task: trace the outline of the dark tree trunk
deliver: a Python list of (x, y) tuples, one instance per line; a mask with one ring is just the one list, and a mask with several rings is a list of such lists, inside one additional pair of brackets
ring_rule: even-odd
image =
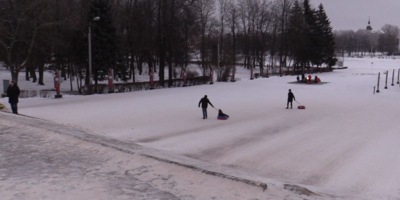
[(61, 76), (65, 79), (63, 80), (67, 80), (66, 74), (66, 70), (65, 63), (61, 63), (63, 64), (60, 64), (61, 68)]
[(130, 72), (132, 73), (130, 73), (132, 80), (133, 83), (135, 83), (135, 71), (134, 62), (134, 58), (135, 58), (133, 53), (131, 51), (130, 64), (130, 70), (131, 68)]
[(142, 75), (143, 71), (143, 68), (142, 63), (143, 65), (143, 60), (142, 56), (139, 55), (138, 64), (139, 75)]
[(85, 85), (89, 85), (89, 80), (90, 82), (89, 77), (89, 66), (87, 66), (85, 72)]
[(163, 3), (163, 0), (159, 0), (158, 20), (158, 30), (159, 50), (159, 57), (160, 61), (159, 70), (159, 79), (160, 85), (164, 85), (165, 66), (166, 52), (165, 42), (165, 37), (164, 33), (165, 33), (164, 27), (165, 27), (164, 17), (166, 12), (165, 10), (166, 6), (166, 2)]
[(94, 93), (97, 93), (98, 79), (98, 75), (97, 71), (94, 71), (93, 73), (95, 82), (94, 91)]
[(175, 2), (175, 0), (171, 0), (171, 4), (170, 11), (169, 16), (170, 14), (170, 19), (168, 29), (168, 49), (169, 53), (168, 60), (168, 65), (169, 69), (168, 74), (168, 87), (171, 87), (173, 83), (172, 81), (173, 77), (172, 75), (173, 71), (173, 67), (172, 58), (174, 56), (174, 52), (173, 43), (174, 43), (173, 38), (173, 32), (174, 32), (173, 28), (175, 24), (174, 23)]
[(43, 81), (44, 75), (44, 65), (42, 62), (40, 65), (39, 63), (38, 69), (39, 73), (39, 77), (38, 84), (41, 85), (45, 85)]
[(70, 81), (70, 87), (72, 92), (73, 90), (73, 86), (72, 81), (73, 83), (72, 74), (71, 76), (72, 72), (72, 66), (70, 62), (68, 60), (67, 64), (68, 66), (68, 74)]
[(29, 81), (30, 79), (30, 74), (29, 73), (32, 67), (26, 67), (25, 70), (25, 77), (26, 81)]
[(35, 72), (35, 68), (37, 68), (33, 66), (29, 68), (30, 70), (30, 77), (34, 79), (31, 81), (35, 83), (37, 81), (37, 77)]

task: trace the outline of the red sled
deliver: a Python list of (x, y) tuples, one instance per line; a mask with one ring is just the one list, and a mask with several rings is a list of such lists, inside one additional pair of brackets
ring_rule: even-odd
[(222, 120), (226, 120), (230, 117), (224, 116), (218, 116), (217, 119)]
[(305, 106), (301, 105), (297, 107), (299, 108), (297, 109), (305, 109)]

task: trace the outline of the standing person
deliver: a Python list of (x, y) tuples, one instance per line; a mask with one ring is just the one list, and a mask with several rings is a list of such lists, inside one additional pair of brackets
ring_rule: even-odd
[(12, 110), (12, 111), (14, 114), (18, 114), (17, 107), (17, 105), (20, 93), (20, 89), (19, 88), (15, 82), (16, 81), (11, 81), (11, 82), (7, 90), (7, 95), (9, 98), (9, 102), (11, 106)]
[(205, 95), (204, 98), (202, 98), (199, 102), (198, 106), (200, 107), (200, 103), (202, 108), (203, 114), (203, 119), (206, 119), (207, 117), (207, 108), (209, 103), (214, 109), (214, 107), (207, 97), (207, 95)]
[(294, 99), (295, 101), (295, 96), (294, 95), (291, 91), (291, 89), (289, 89), (288, 98), (287, 102), (287, 106), (286, 109), (288, 109), (289, 107), (289, 102), (291, 106), (290, 108), (293, 109), (292, 108), (292, 103)]

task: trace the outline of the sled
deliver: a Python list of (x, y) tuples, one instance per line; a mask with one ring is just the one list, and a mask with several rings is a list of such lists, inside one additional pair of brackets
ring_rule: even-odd
[(305, 109), (305, 106), (304, 105), (300, 105), (299, 104), (298, 109)]
[(217, 119), (220, 120), (226, 120), (230, 117), (224, 116), (218, 116)]
[(0, 103), (0, 109), (4, 109), (6, 107), (4, 105)]

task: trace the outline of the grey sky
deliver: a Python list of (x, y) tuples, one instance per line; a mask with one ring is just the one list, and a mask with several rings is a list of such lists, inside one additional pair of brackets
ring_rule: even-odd
[(322, 3), (329, 18), (332, 26), (334, 30), (357, 30), (361, 28), (365, 29), (367, 25), (369, 15), (371, 18), (371, 24), (374, 31), (381, 29), (384, 24), (388, 24), (395, 25), (400, 27), (400, 0), (309, 0), (314, 8), (317, 8), (320, 3)]

